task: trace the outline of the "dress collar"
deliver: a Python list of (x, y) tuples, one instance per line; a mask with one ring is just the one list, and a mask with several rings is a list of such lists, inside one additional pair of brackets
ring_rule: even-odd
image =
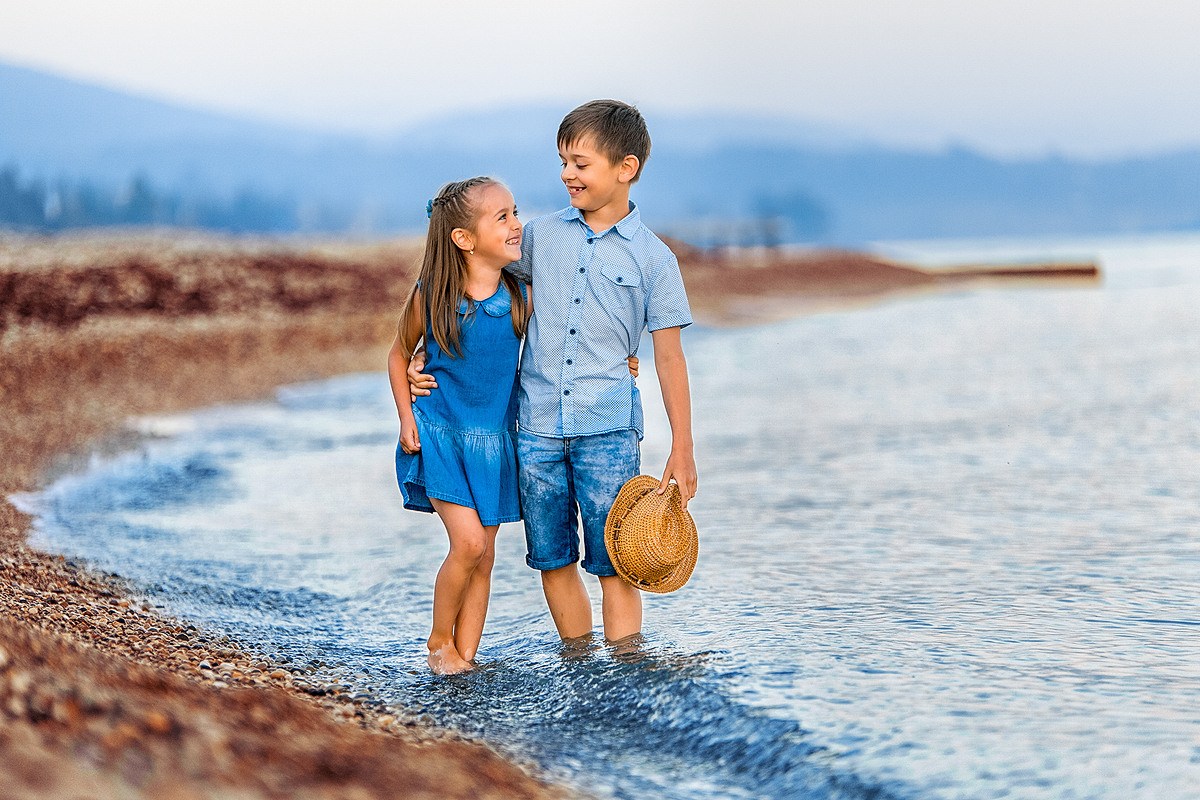
[(481, 300), (469, 301), (467, 297), (460, 299), (457, 309), (458, 313), (464, 315), (468, 313), (472, 305), (483, 309), (491, 317), (502, 317), (510, 312), (512, 299), (502, 281), (496, 291), (491, 297)]

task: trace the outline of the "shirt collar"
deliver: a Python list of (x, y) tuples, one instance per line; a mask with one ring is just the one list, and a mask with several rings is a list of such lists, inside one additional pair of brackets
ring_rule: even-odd
[[(641, 225), (640, 212), (635, 203), (630, 201), (629, 205), (630, 211), (625, 217), (613, 226), (617, 233), (627, 240), (632, 240), (638, 229)], [(572, 206), (563, 210), (558, 216), (565, 221), (577, 220), (587, 228), (587, 225), (583, 218), (582, 212), (577, 208)]]

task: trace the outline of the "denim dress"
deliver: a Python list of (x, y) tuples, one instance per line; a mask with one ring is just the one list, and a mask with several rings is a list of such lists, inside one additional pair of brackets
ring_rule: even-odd
[(442, 351), (428, 326), (425, 337), (427, 360), (425, 372), (435, 378), (438, 386), (427, 397), (418, 397), (413, 407), (421, 448), (416, 454), (405, 454), (398, 444), (396, 451), (396, 473), (405, 508), (433, 513), (432, 498), (476, 509), (483, 526), (521, 520), (515, 443), (518, 377), (521, 342), (512, 327), (512, 299), (502, 282), (494, 295), (482, 301), (461, 300), (458, 308), (462, 355), (455, 358)]

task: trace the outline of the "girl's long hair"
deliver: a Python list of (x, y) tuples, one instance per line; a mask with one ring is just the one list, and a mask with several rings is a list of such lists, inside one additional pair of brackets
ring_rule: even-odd
[[(453, 357), (462, 356), (460, 319), (457, 311), (460, 300), (467, 299), (469, 313), (475, 312), (475, 301), (466, 294), (467, 267), (466, 255), (454, 242), (451, 236), (454, 229), (461, 228), (474, 232), (478, 221), (477, 193), (480, 188), (490, 185), (503, 185), (493, 178), (481, 176), (446, 184), (429, 204), (430, 219), (424, 253), (418, 278), (406, 301), (400, 323), (400, 331), (405, 330), (413, 313), (422, 314), (423, 330), (430, 331), (442, 350)], [(512, 300), (512, 322), (515, 334), (523, 338), (528, 322), (528, 307), (518, 279), (505, 270), (501, 279)], [(419, 287), (421, 300), (419, 309), (414, 307)]]

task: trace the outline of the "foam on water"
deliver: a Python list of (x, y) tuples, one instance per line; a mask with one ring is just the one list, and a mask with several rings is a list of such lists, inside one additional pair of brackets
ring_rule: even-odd
[[(688, 332), (702, 489), (692, 507), (701, 533), (701, 559), (692, 581), (676, 595), (647, 598), (646, 644), (633, 651), (563, 651), (552, 631), (535, 573), (524, 567), (520, 526), (504, 526), (500, 535), (491, 614), (475, 674), (435, 679), (424, 665), (431, 587), (446, 546), (436, 518), (402, 511), (392, 472), (395, 415), (383, 376), (363, 375), (281, 390), (275, 403), (222, 408), (155, 422), (139, 450), (101, 461), (22, 502), (39, 514), (37, 542), (127, 576), (168, 609), (262, 652), (486, 740), (595, 795), (619, 797), (1187, 797), (1200, 782), (1200, 313), (1200, 240), (1100, 242), (1105, 287), (966, 291), (754, 329)], [(936, 262), (1040, 255), (1047, 248), (1007, 245), (890, 245), (895, 254)], [(667, 456), (666, 425), (649, 368), (641, 379), (650, 433), (643, 447), (645, 472), (657, 472)]]

